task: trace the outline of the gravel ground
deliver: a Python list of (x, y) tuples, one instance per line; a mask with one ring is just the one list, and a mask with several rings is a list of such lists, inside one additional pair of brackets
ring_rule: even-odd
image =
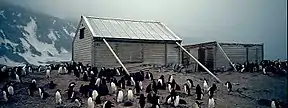
[[(216, 108), (270, 108), (267, 106), (262, 106), (257, 103), (257, 100), (262, 99), (266, 99), (270, 100), (274, 98), (279, 100), (283, 102), (287, 102), (287, 77), (283, 77), (271, 75), (264, 75), (260, 73), (255, 73), (245, 72), (247, 73), (232, 72), (216, 73), (216, 76), (224, 82), (229, 81), (233, 84), (233, 92), (229, 94), (228, 93), (224, 84), (218, 83), (214, 80), (212, 76), (205, 72), (181, 73), (177, 73), (169, 71), (162, 72), (158, 72), (159, 69), (151, 69), (153, 68), (145, 70), (152, 72), (155, 78), (161, 77), (159, 76), (164, 74), (166, 82), (170, 74), (174, 75), (176, 82), (182, 87), (182, 91), (177, 91), (180, 92), (180, 98), (186, 100), (188, 104), (178, 106), (184, 108), (192, 108), (192, 104), (195, 103), (195, 88), (192, 88), (191, 92), (192, 96), (188, 96), (184, 94), (183, 88), (183, 84), (185, 83), (187, 78), (193, 79), (194, 85), (200, 84), (201, 87), (203, 84), (203, 78), (208, 79), (208, 85), (211, 86), (214, 82), (217, 86), (217, 90), (214, 97), (216, 104)], [(1, 91), (0, 104), (0, 108), (50, 108), (57, 107), (72, 108), (76, 106), (76, 104), (71, 102), (71, 100), (67, 100), (67, 95), (65, 92), (70, 82), (76, 82), (76, 86), (75, 90), (79, 90), (80, 85), (90, 83), (81, 81), (71, 74), (72, 75), (56, 75), (57, 71), (52, 71), (52, 78), (49, 79), (45, 78), (45, 73), (32, 73), (22, 78), (23, 83), (15, 83), (14, 88), (16, 93), (8, 102), (4, 102)], [(45, 90), (51, 96), (44, 100), (42, 100), (39, 96), (37, 91), (33, 97), (29, 96), (27, 92), (28, 84), (32, 79), (36, 79), (37, 83), (37, 86), (42, 86)], [(62, 99), (65, 102), (61, 105), (56, 105), (55, 100), (55, 94), (57, 88), (61, 90)], [(161, 90), (159, 91), (161, 102), (161, 107), (165, 108), (169, 108), (171, 106), (163, 105), (165, 99), (168, 94), (168, 90)], [(113, 102), (115, 106), (119, 108), (123, 107), (123, 103), (117, 105), (115, 102), (115, 95), (109, 95), (101, 98), (103, 104), (105, 100), (109, 100)], [(45, 86), (45, 85), (51, 81), (53, 81), (57, 84), (56, 89), (51, 89)], [(207, 108), (208, 98), (207, 94), (205, 94), (203, 99), (199, 102), (203, 102), (202, 107)], [(82, 108), (87, 107), (87, 98), (81, 97), (83, 102)], [(143, 83), (144, 90), (151, 81), (145, 80)], [(137, 108), (138, 100), (134, 99), (134, 104), (131, 108)], [(139, 66), (134, 68), (128, 68), (128, 70), (135, 71), (139, 70)], [(125, 96), (129, 87), (123, 91)], [(95, 107), (102, 107), (102, 105), (100, 104)], [(150, 107), (150, 104), (146, 104), (146, 107)], [(3, 87), (3, 83), (1, 83), (0, 87)], [(145, 90), (141, 91), (144, 93)]]

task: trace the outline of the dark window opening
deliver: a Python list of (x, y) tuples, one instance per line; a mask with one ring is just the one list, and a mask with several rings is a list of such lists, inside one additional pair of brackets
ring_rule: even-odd
[(81, 28), (80, 31), (80, 35), (79, 39), (83, 39), (84, 37), (84, 32), (85, 28)]

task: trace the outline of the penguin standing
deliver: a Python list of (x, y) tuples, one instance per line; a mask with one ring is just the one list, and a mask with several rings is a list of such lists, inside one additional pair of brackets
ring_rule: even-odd
[(175, 98), (174, 102), (172, 103), (174, 103), (174, 107), (180, 106), (179, 105), (179, 96), (178, 94)]
[(14, 89), (12, 85), (9, 85), (7, 89), (7, 90), (9, 94), (9, 95), (13, 96), (14, 94)]
[(117, 87), (115, 83), (113, 82), (110, 83), (111, 90), (110, 90), (112, 94), (116, 92), (117, 91)]
[(88, 108), (94, 108), (94, 102), (92, 98), (93, 97), (89, 97), (87, 101), (88, 105)]
[(105, 101), (103, 105), (103, 108), (110, 108), (114, 107), (114, 106), (111, 101)]
[(189, 88), (188, 84), (184, 84), (184, 91), (186, 95), (191, 95), (190, 92), (190, 88)]
[(215, 108), (215, 102), (213, 97), (211, 96), (210, 95), (208, 102), (208, 108)]
[(119, 90), (117, 96), (117, 100), (115, 100), (119, 103), (121, 103), (123, 101), (123, 97), (124, 95), (122, 90)]
[(56, 100), (56, 104), (62, 104), (62, 100), (59, 88), (58, 90), (56, 90), (55, 96)]
[(280, 108), (279, 102), (274, 99), (272, 99), (271, 104), (271, 108)]
[(267, 74), (265, 66), (262, 70), (264, 75), (266, 75)]
[(196, 100), (202, 100), (203, 96), (203, 93), (199, 84), (197, 84), (196, 89)]
[(34, 78), (30, 84), (29, 83), (28, 94), (31, 96), (33, 96), (35, 90), (36, 92), (37, 88), (36, 81)]
[(133, 77), (130, 77), (131, 83), (132, 81), (132, 86), (135, 86), (135, 82)]
[(93, 90), (92, 93), (92, 100), (95, 101), (97, 96), (98, 96), (98, 94), (97, 90)]
[(82, 103), (82, 101), (79, 97), (75, 97), (77, 98), (74, 98), (74, 101), (77, 105), (77, 107), (81, 107)]
[(56, 86), (56, 84), (52, 81), (50, 81), (49, 86), (50, 89), (54, 89)]
[(146, 96), (145, 98), (144, 94), (140, 94), (139, 102), (140, 108), (145, 108), (145, 105), (146, 101), (145, 103)]
[(209, 87), (206, 79), (204, 78), (203, 84), (203, 88), (205, 92), (208, 91)]
[(133, 101), (133, 96), (134, 98), (133, 93), (133, 92), (131, 88), (130, 87), (127, 93), (127, 96), (129, 101)]
[(227, 88), (228, 94), (231, 92), (232, 92), (232, 85), (228, 80), (225, 84)]
[(39, 87), (38, 90), (39, 90), (39, 94), (41, 98), (41, 99), (45, 99), (50, 96), (49, 95), (47, 92), (46, 93), (42, 87)]
[(19, 83), (21, 82), (20, 78), (18, 74), (15, 74), (16, 78), (16, 82)]
[(200, 105), (204, 102), (199, 103), (201, 102), (196, 101), (193, 105), (193, 107), (191, 108), (200, 108)]
[(194, 87), (193, 81), (191, 79), (187, 79), (187, 85), (188, 85), (190, 89)]
[(50, 78), (51, 76), (51, 71), (52, 70), (48, 69), (46, 71), (46, 78)]
[(168, 82), (172, 83), (173, 79), (173, 76), (171, 75), (169, 75)]
[(216, 91), (217, 87), (216, 84), (213, 84), (212, 87), (209, 88), (208, 93), (209, 96), (213, 96), (215, 91)]
[(7, 92), (4, 90), (2, 91), (4, 100), (6, 103), (8, 100)]

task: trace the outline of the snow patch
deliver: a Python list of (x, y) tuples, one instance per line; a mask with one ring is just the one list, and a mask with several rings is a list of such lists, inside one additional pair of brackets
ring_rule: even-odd
[(61, 47), (60, 51), (61, 49), (61, 53), (69, 53), (67, 50), (62, 47)]
[(19, 13), (17, 15), (18, 17), (22, 17), (20, 16), (23, 14)]
[[(14, 47), (18, 45), (19, 44), (9, 41), (11, 40), (6, 39), (6, 36), (2, 29), (0, 29), (0, 33), (4, 36), (4, 39), (1, 39), (0, 43), (4, 43), (5, 44), (9, 43), (13, 48), (16, 48)], [(8, 49), (7, 46), (6, 48)]]
[(53, 24), (57, 23), (56, 22), (56, 20), (53, 20)]
[(5, 15), (4, 14), (4, 10), (2, 10), (1, 9), (0, 14), (4, 19), (7, 19)]
[(0, 56), (0, 64), (4, 64), (8, 66), (22, 66), (25, 64), (23, 63), (18, 63), (11, 60), (6, 56), (2, 56), (1, 58)]
[(13, 11), (12, 15), (14, 16), (15, 14)]
[(53, 41), (55, 41), (57, 39), (55, 35), (51, 29), (50, 32), (48, 35), (49, 38)]

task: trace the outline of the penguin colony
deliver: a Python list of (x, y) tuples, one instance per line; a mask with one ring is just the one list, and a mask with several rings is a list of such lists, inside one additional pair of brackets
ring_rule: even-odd
[[(108, 108), (119, 106), (127, 107), (132, 106), (137, 103), (137, 107), (144, 108), (148, 107), (152, 108), (169, 107), (167, 106), (176, 107), (190, 103), (185, 100), (186, 97), (195, 97), (195, 102), (192, 107), (195, 108), (205, 107), (202, 104), (207, 102), (209, 108), (214, 108), (217, 106), (214, 97), (218, 87), (214, 84), (209, 84), (208, 80), (204, 78), (202, 84), (193, 85), (193, 79), (186, 79), (186, 82), (182, 84), (176, 82), (174, 74), (167, 77), (163, 75), (157, 78), (150, 72), (141, 71), (127, 75), (123, 68), (100, 68), (85, 66), (81, 63), (72, 62), (59, 65), (54, 65), (40, 66), (34, 70), (32, 66), (16, 67), (12, 67), (3, 66), (1, 69), (1, 79), (10, 78), (2, 88), (2, 97), (5, 102), (9, 102), (14, 95), (17, 95), (13, 86), (19, 84), (23, 83), (21, 79), (23, 77), (37, 71), (44, 73), (47, 79), (51, 79), (52, 70), (56, 71), (58, 76), (71, 74), (77, 77), (78, 80), (87, 82), (88, 83), (79, 85), (74, 82), (70, 82), (66, 90), (57, 89), (57, 85), (52, 80), (45, 85), (38, 85), (35, 79), (31, 80), (27, 88), (27, 95), (33, 97), (37, 97), (44, 100), (50, 97), (55, 99), (55, 105), (64, 105), (68, 103), (62, 102), (65, 98), (75, 105), (75, 107), (82, 107), (86, 106), (89, 108), (101, 107)], [(232, 83), (228, 81), (222, 87), (226, 88), (228, 94), (233, 93)], [(262, 70), (268, 70), (273, 66), (268, 63), (262, 61)], [(271, 100), (271, 108), (278, 108), (279, 102), (275, 100)], [(276, 67), (281, 68), (288, 66), (286, 61), (286, 65), (282, 66), (283, 63), (274, 63)], [(55, 90), (55, 94), (49, 94), (44, 90), (49, 89)], [(114, 96), (113, 100), (110, 100), (103, 98), (108, 95)], [(166, 92), (169, 94), (163, 97), (159, 95), (160, 92)], [(145, 88), (142, 82), (150, 82)], [(245, 70), (248, 65), (243, 65), (243, 67), (240, 71)], [(208, 97), (208, 100), (203, 100), (204, 96)], [(75, 89), (77, 85), (79, 89)], [(195, 94), (191, 93), (195, 90)], [(184, 98), (182, 94), (186, 95)]]

